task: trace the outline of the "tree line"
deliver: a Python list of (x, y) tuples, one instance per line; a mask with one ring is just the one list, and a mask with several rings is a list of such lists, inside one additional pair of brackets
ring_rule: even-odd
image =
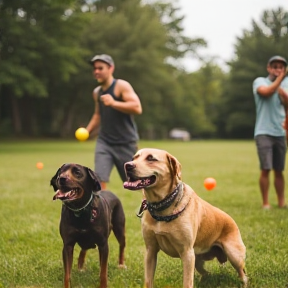
[[(177, 127), (186, 128), (194, 138), (252, 138), (255, 119), (255, 107), (252, 92), (252, 81), (259, 76), (265, 76), (267, 60), (273, 55), (279, 54), (288, 57), (288, 12), (280, 7), (275, 10), (264, 10), (259, 24), (252, 20), (252, 30), (244, 30), (242, 36), (236, 39), (235, 56), (229, 63), (229, 72), (224, 71), (212, 58), (203, 59), (199, 55), (199, 50), (208, 46), (204, 38), (190, 38), (184, 35), (182, 24), (184, 17), (179, 14), (180, 9), (175, 1), (157, 1), (146, 3), (139, 0), (36, 0), (0, 0), (0, 137), (49, 137), (68, 138), (73, 136), (76, 129), (87, 124), (94, 110), (92, 91), (97, 84), (92, 75), (92, 68), (88, 61), (96, 54), (109, 53), (115, 60), (115, 77), (124, 79), (130, 82), (141, 99), (144, 113), (135, 118), (141, 139), (165, 139), (172, 128)], [(187, 72), (181, 63), (186, 56), (202, 60), (202, 67), (194, 72)]]

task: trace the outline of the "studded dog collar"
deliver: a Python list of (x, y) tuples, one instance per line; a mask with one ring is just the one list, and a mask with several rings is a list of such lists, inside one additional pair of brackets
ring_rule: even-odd
[(185, 206), (180, 210), (175, 210), (172, 214), (163, 216), (155, 214), (155, 212), (159, 212), (162, 211), (171, 206), (174, 201), (178, 195), (180, 195), (180, 199), (176, 202), (175, 206), (177, 206), (181, 200), (183, 196), (184, 193), (183, 184), (184, 183), (180, 182), (173, 191), (162, 200), (158, 202), (149, 202), (146, 200), (143, 201), (142, 206), (144, 206), (144, 210), (148, 210), (150, 214), (155, 220), (169, 222), (179, 217), (181, 214), (186, 208), (190, 200), (190, 197), (189, 199)]

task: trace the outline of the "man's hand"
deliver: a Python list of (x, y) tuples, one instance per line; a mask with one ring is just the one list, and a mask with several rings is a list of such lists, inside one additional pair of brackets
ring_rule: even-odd
[(103, 103), (105, 106), (113, 106), (113, 105), (115, 101), (113, 97), (109, 94), (105, 94), (101, 96), (100, 99)]
[(277, 78), (280, 78), (281, 80), (282, 81), (287, 75), (288, 70), (287, 69), (283, 69)]
[(282, 103), (285, 107), (287, 110), (288, 106), (288, 94), (283, 88), (279, 87), (277, 91), (279, 95), (280, 99)]

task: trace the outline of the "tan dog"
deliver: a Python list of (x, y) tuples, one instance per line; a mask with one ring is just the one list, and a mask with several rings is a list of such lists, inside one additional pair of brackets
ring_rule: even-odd
[(221, 264), (229, 260), (238, 273), (246, 287), (248, 280), (244, 270), (246, 249), (241, 238), (240, 232), (235, 222), (229, 215), (200, 198), (189, 186), (181, 181), (181, 166), (177, 159), (165, 151), (156, 149), (141, 149), (133, 156), (133, 161), (124, 163), (128, 181), (124, 183), (124, 188), (131, 190), (144, 189), (148, 211), (143, 212), (142, 223), (142, 232), (146, 247), (145, 262), (145, 288), (152, 288), (157, 259), (157, 253), (161, 250), (172, 257), (181, 258), (183, 266), (183, 288), (192, 288), (194, 279), (194, 267), (202, 275), (208, 272), (204, 269), (204, 262), (216, 257)]

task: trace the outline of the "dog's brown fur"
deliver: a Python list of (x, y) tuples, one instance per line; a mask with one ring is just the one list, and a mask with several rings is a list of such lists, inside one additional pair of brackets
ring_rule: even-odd
[[(145, 262), (145, 288), (152, 288), (158, 253), (160, 249), (170, 256), (181, 258), (183, 266), (183, 288), (193, 288), (194, 268), (202, 275), (208, 273), (204, 268), (204, 262), (216, 257), (221, 264), (229, 260), (238, 273), (246, 287), (248, 279), (244, 270), (246, 249), (241, 238), (240, 232), (235, 222), (229, 215), (200, 198), (189, 186), (181, 181), (181, 166), (177, 159), (164, 150), (146, 148), (138, 151), (131, 162), (124, 163), (128, 181), (124, 183), (124, 188), (132, 190), (143, 189), (147, 202), (149, 211), (145, 211), (142, 218), (142, 232), (146, 247)], [(163, 199), (169, 200), (177, 185), (179, 191), (169, 207), (164, 206), (165, 210), (157, 209)]]
[(109, 191), (101, 191), (101, 186), (96, 174), (90, 169), (81, 165), (72, 163), (68, 163), (60, 167), (50, 182), (56, 192), (52, 200), (60, 199), (63, 203), (60, 224), (60, 233), (63, 240), (63, 252), (62, 250), (64, 269), (64, 288), (70, 287), (74, 245), (78, 243), (81, 248), (78, 260), (78, 269), (83, 270), (86, 253), (88, 249), (98, 246), (100, 265), (100, 288), (106, 288), (108, 280), (108, 252), (109, 254), (108, 238), (112, 229), (119, 243), (119, 267), (125, 267), (124, 262), (125, 236), (125, 217), (122, 205), (118, 197)]

